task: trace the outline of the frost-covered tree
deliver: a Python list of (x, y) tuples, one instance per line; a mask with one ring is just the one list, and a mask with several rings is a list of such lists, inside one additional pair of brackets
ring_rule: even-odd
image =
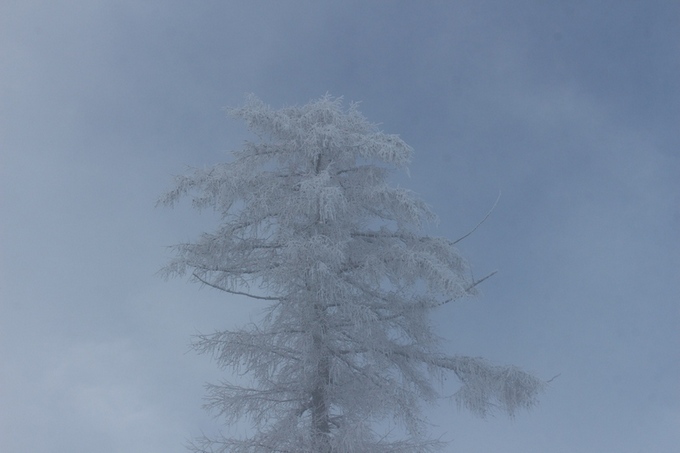
[[(175, 246), (176, 257), (165, 269), (167, 276), (190, 275), (193, 280), (222, 291), (264, 303), (261, 320), (242, 329), (198, 336), (193, 346), (199, 351), (211, 354), (219, 365), (247, 378), (247, 383), (228, 381), (208, 386), (207, 407), (225, 418), (226, 424), (249, 421), (253, 433), (239, 437), (203, 438), (193, 445), (196, 451), (243, 452), (410, 452), (434, 450), (440, 443), (428, 439), (421, 407), (440, 398), (442, 377), (450, 371), (462, 384), (454, 397), (458, 404), (481, 416), (498, 409), (512, 415), (517, 409), (534, 405), (543, 382), (513, 367), (494, 366), (479, 358), (444, 355), (428, 318), (430, 312), (450, 302), (474, 294), (477, 283), (451, 240), (423, 235), (422, 226), (436, 217), (411, 191), (387, 185), (388, 174), (408, 164), (412, 149), (397, 136), (383, 133), (361, 115), (355, 104), (345, 109), (340, 100), (327, 96), (303, 106), (274, 110), (251, 95), (244, 106), (230, 112), (245, 121), (260, 140), (246, 143), (231, 161), (177, 179), (176, 186), (159, 201), (170, 206), (185, 196), (191, 197), (196, 208), (210, 208), (221, 214), (221, 225), (212, 233), (205, 233), (195, 242)], [(385, 426), (399, 426), (399, 436), (381, 431)]]

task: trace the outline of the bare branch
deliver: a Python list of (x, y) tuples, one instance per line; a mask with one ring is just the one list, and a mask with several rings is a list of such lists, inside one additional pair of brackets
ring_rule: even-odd
[(558, 374), (554, 376), (550, 379), (546, 381), (546, 385), (548, 383), (550, 383), (554, 380), (560, 376), (561, 376), (561, 373), (558, 373)]
[(453, 244), (456, 244), (463, 240), (469, 236), (473, 233), (486, 221), (493, 211), (497, 205), (501, 197), (501, 193), (500, 190), (497, 198), (492, 207), (485, 216), (473, 229), (463, 236), (453, 242)]
[(251, 294), (244, 292), (237, 291), (228, 289), (212, 283), (202, 278), (194, 272), (192, 276), (202, 283), (213, 288), (223, 291), (230, 294), (246, 296), (255, 299), (264, 300), (279, 301), (282, 299), (277, 297), (261, 296)]

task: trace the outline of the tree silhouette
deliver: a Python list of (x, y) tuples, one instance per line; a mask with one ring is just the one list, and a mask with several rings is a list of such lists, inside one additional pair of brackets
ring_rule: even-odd
[[(266, 303), (260, 321), (240, 329), (198, 336), (194, 344), (197, 351), (211, 354), (221, 367), (235, 370), (250, 379), (247, 386), (227, 381), (208, 386), (207, 407), (223, 417), (227, 424), (248, 420), (253, 433), (244, 437), (202, 438), (192, 445), (196, 451), (243, 452), (361, 452), (430, 451), (441, 445), (427, 436), (421, 407), (440, 398), (438, 382), (449, 371), (462, 383), (455, 397), (458, 404), (482, 416), (497, 408), (511, 415), (518, 409), (534, 405), (543, 382), (513, 367), (492, 366), (480, 358), (443, 355), (428, 317), (433, 309), (474, 293), (477, 284), (451, 240), (421, 234), (423, 224), (436, 218), (426, 205), (410, 191), (388, 185), (387, 178), (394, 169), (405, 168), (413, 150), (397, 136), (381, 132), (361, 115), (355, 103), (345, 110), (340, 100), (327, 96), (303, 106), (274, 110), (251, 95), (244, 106), (230, 112), (245, 121), (260, 140), (246, 143), (228, 162), (178, 178), (175, 187), (159, 201), (169, 206), (188, 195), (198, 209), (212, 208), (222, 216), (216, 232), (203, 234), (197, 242), (175, 245), (176, 258), (163, 270), (167, 276), (189, 275), (196, 281), (229, 294), (241, 295)], [(379, 431), (385, 422), (399, 426), (403, 436)]]

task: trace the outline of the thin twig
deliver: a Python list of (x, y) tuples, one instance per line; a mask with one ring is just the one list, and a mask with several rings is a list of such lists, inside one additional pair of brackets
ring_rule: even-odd
[(469, 236), (473, 233), (486, 221), (493, 211), (497, 205), (501, 197), (501, 193), (500, 190), (497, 198), (494, 204), (483, 219), (470, 231), (466, 234), (460, 238), (454, 241), (453, 244), (456, 244)]
[(558, 374), (554, 376), (550, 379), (546, 381), (546, 384), (551, 382), (555, 379), (559, 377), (561, 374), (562, 373), (558, 373)]
[(260, 296), (238, 291), (230, 290), (215, 284), (209, 282), (199, 276), (195, 273), (193, 273), (193, 277), (200, 281), (202, 283), (206, 285), (225, 292), (236, 295), (241, 295), (255, 299), (266, 300), (271, 300), (280, 301), (280, 298), (274, 297), (264, 296)]

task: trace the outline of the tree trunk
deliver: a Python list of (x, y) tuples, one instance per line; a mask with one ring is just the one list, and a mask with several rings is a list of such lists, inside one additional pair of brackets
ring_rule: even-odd
[[(315, 452), (320, 453), (331, 453), (330, 440), (329, 405), (327, 400), (326, 387), (330, 378), (329, 357), (319, 348), (316, 350), (324, 354), (321, 357), (317, 366), (316, 375), (315, 386), (312, 392), (312, 427), (313, 431), (312, 435)], [(319, 340), (315, 337), (315, 344)]]

